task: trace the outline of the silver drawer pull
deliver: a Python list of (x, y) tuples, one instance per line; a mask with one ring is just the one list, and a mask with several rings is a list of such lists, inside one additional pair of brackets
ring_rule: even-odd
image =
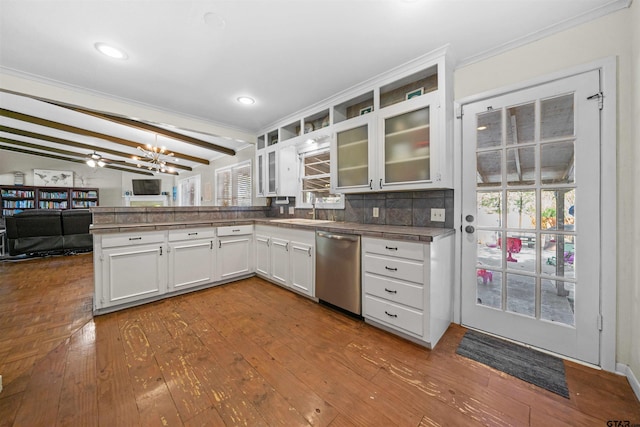
[(387, 288), (385, 288), (385, 291), (389, 293), (396, 294), (397, 292), (396, 290), (392, 290)]
[(239, 232), (242, 230), (238, 229), (232, 229), (232, 232)]
[(399, 270), (397, 268), (393, 268), (391, 267), (385, 266), (385, 269), (391, 271), (395, 271)]
[(386, 246), (384, 247), (388, 250), (392, 250), (397, 251), (398, 249), (398, 247), (392, 247)]
[(386, 314), (390, 317), (396, 318), (399, 316), (396, 314), (392, 314), (388, 312), (385, 309), (385, 314)]
[(142, 240), (142, 237), (130, 237), (129, 240), (131, 241), (138, 240)]

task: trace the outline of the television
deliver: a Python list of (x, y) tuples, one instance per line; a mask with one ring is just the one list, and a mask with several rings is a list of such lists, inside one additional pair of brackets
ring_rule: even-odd
[(133, 193), (135, 195), (161, 195), (161, 179), (132, 179)]

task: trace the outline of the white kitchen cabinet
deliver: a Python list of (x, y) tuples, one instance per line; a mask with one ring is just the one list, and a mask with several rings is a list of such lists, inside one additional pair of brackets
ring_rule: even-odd
[(168, 235), (169, 239), (168, 253), (169, 257), (168, 286), (168, 291), (174, 291), (211, 283), (216, 280), (215, 250), (215, 228), (198, 228), (196, 229), (170, 230)]
[(288, 196), (295, 197), (297, 192), (298, 176), (298, 164), (296, 148), (292, 145), (284, 146), (277, 144), (264, 149), (266, 150), (257, 154), (258, 157), (264, 154), (265, 172), (266, 196), (270, 197), (281, 196)]
[(270, 281), (310, 297), (315, 297), (315, 259), (314, 255), (315, 245), (315, 232), (306, 230), (285, 228), (270, 226), (256, 225), (256, 240), (260, 239), (261, 243), (256, 243), (256, 266), (263, 265), (260, 269), (256, 268), (257, 274)]
[(270, 244), (271, 246), (270, 236), (266, 235), (260, 234), (256, 230), (255, 239), (255, 247), (256, 257), (255, 261), (256, 273), (264, 277), (269, 277), (271, 272), (270, 259)]
[(265, 150), (257, 150), (256, 157), (256, 166), (254, 172), (257, 176), (257, 181), (256, 195), (259, 197), (266, 197), (266, 185), (265, 181), (266, 177), (265, 170)]
[(271, 279), (279, 284), (287, 286), (289, 285), (289, 268), (290, 264), (289, 245), (289, 241), (275, 237), (271, 239), (271, 253), (270, 257), (271, 261)]
[(156, 297), (165, 293), (167, 286), (167, 259), (165, 234), (161, 232), (144, 232), (140, 233), (126, 233), (102, 236), (97, 242), (98, 247), (96, 251), (94, 264), (95, 286), (94, 309), (99, 310), (119, 305), (123, 305)]
[(315, 274), (314, 273), (314, 244), (300, 242), (293, 240), (290, 243), (291, 287), (295, 290), (303, 294), (310, 296), (314, 296), (315, 292), (314, 285)]
[(452, 235), (439, 238), (429, 243), (421, 243), (371, 238), (362, 238), (363, 292), (363, 315), (366, 321), (426, 346), (433, 348), (444, 333), (452, 320), (452, 297), (454, 240)]
[(429, 93), (341, 123), (334, 126), (334, 135), (332, 147), (332, 190), (339, 193), (378, 191), (412, 190), (443, 186), (443, 167), (450, 168), (449, 164), (441, 164), (438, 156), (431, 155), (438, 152), (438, 148), (434, 148), (435, 144), (445, 143), (439, 139), (439, 97), (437, 91)]
[(253, 225), (234, 226), (218, 227), (217, 231), (218, 241), (218, 252), (216, 258), (217, 272), (219, 280), (227, 280), (251, 274), (254, 270), (253, 265)]

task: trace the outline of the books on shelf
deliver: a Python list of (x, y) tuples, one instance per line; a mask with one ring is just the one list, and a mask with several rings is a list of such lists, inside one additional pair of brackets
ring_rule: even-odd
[(95, 207), (99, 205), (99, 190), (88, 188), (62, 188), (19, 186), (0, 186), (0, 203), (2, 217), (11, 216), (28, 209), (77, 209)]

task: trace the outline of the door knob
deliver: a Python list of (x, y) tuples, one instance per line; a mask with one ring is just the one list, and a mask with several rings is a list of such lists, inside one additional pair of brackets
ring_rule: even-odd
[(475, 229), (473, 226), (469, 225), (465, 227), (465, 231), (468, 233), (474, 233)]
[(469, 216), (468, 214), (465, 218), (465, 220), (468, 222), (473, 222), (474, 220), (474, 216), (469, 214)]

